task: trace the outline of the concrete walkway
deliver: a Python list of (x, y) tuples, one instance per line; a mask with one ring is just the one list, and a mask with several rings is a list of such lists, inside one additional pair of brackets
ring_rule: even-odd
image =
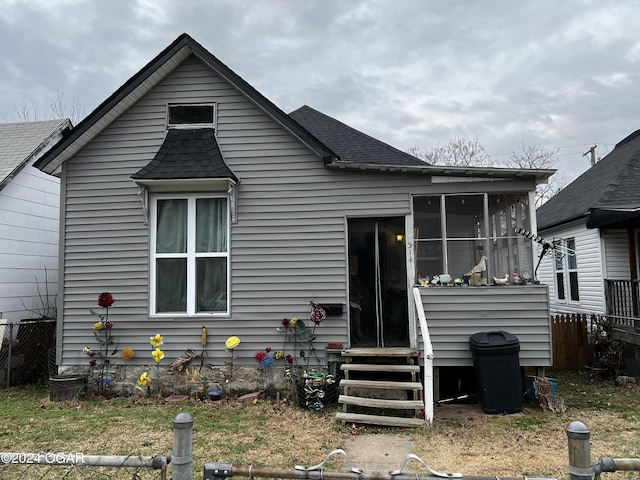
[(353, 467), (358, 468), (368, 473), (388, 473), (391, 471), (400, 469), (401, 466), (408, 454), (414, 453), (415, 445), (413, 441), (400, 435), (384, 434), (367, 434), (355, 436), (347, 440), (344, 445), (344, 449), (348, 456)]
[[(350, 459), (352, 467), (358, 468), (368, 473), (388, 473), (395, 470), (399, 470), (409, 454), (415, 454), (415, 443), (409, 438), (399, 434), (367, 434), (355, 435), (344, 442), (344, 449)], [(443, 404), (437, 406), (435, 413), (436, 419), (462, 419), (476, 417), (484, 415), (479, 404)], [(418, 466), (414, 463), (408, 463), (404, 471), (415, 471)]]

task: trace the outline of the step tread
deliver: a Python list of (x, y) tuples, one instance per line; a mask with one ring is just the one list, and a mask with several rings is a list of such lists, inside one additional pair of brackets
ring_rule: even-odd
[(343, 404), (366, 407), (375, 408), (400, 409), (417, 409), (424, 408), (424, 403), (418, 400), (399, 400), (385, 399), (369, 398), (345, 395), (340, 395), (338, 401), (339, 404)]
[(335, 421), (373, 424), (378, 425), (409, 427), (421, 427), (426, 425), (425, 419), (414, 418), (396, 417), (373, 415), (351, 413), (337, 412)]
[(394, 372), (419, 372), (421, 368), (417, 365), (399, 365), (377, 364), (358, 364), (353, 363), (349, 364), (343, 364), (339, 367), (343, 371), (371, 371)]
[(401, 347), (386, 347), (384, 348), (349, 348), (342, 350), (341, 354), (345, 357), (364, 357), (368, 356), (383, 357), (418, 357), (418, 351), (414, 349)]
[(419, 382), (386, 381), (361, 380), (343, 379), (339, 381), (341, 387), (353, 387), (368, 388), (387, 389), (410, 390), (422, 390), (422, 384)]

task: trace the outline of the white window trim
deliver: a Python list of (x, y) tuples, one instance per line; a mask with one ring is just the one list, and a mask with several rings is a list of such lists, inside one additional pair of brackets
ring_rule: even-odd
[[(575, 237), (571, 237), (561, 239), (562, 251), (561, 253), (556, 253), (554, 257), (553, 268), (556, 301), (560, 303), (577, 305), (580, 304), (580, 297), (579, 278), (577, 281), (577, 286), (578, 300), (571, 299), (571, 282), (570, 273), (575, 272), (579, 277), (579, 270), (576, 263), (576, 268), (569, 268), (569, 255), (564, 252), (572, 249), (575, 253), (576, 242)], [(564, 298), (560, 299), (558, 295), (558, 286), (557, 273), (563, 273), (563, 278)], [(561, 261), (562, 269), (557, 268), (557, 255), (562, 255)], [(569, 241), (573, 241), (574, 248), (570, 249), (568, 245)]]
[[(217, 104), (214, 102), (208, 102), (204, 103), (173, 103), (167, 104), (166, 115), (166, 129), (181, 129), (204, 128), (212, 128), (215, 130), (217, 126)], [(169, 123), (169, 109), (172, 107), (179, 107), (182, 106), (211, 106), (213, 109), (213, 123), (195, 123), (173, 124)]]
[[(230, 314), (231, 295), (230, 228), (230, 200), (228, 195), (202, 194), (151, 194), (151, 212), (149, 254), (150, 263), (149, 268), (150, 273), (149, 282), (149, 296), (150, 300), (149, 311), (150, 317), (161, 318), (188, 317), (192, 318), (203, 317), (224, 317)], [(227, 301), (226, 310), (221, 312), (195, 312), (195, 305), (195, 275), (195, 259), (202, 257), (226, 257), (227, 275)], [(227, 252), (215, 252), (195, 253), (195, 247), (196, 238), (195, 231), (195, 211), (196, 199), (204, 198), (225, 198), (227, 202)], [(187, 259), (187, 312), (156, 313), (156, 258), (177, 258), (181, 256)], [(157, 203), (158, 199), (186, 199), (188, 203), (187, 212), (188, 223), (187, 234), (187, 254), (159, 254), (155, 252), (156, 247)]]

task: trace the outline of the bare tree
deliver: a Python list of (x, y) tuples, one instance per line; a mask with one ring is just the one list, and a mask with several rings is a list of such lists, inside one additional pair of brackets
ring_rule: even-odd
[(473, 166), (489, 166), (491, 163), (491, 158), (486, 152), (483, 145), (479, 141), (477, 137), (470, 139), (459, 137), (454, 137), (448, 143), (442, 144), (438, 143), (435, 147), (420, 149), (414, 146), (408, 150), (408, 153), (422, 159), (431, 164), (436, 165), (442, 165), (468, 167)]
[[(527, 145), (523, 142), (521, 152), (512, 151), (508, 159), (505, 163), (506, 167), (525, 169), (555, 169), (558, 165), (558, 154), (559, 150), (554, 148), (547, 148), (540, 144), (532, 145)], [(556, 173), (548, 179), (547, 183), (538, 183), (536, 190), (536, 207), (541, 205), (561, 190), (567, 183), (564, 173), (560, 174)]]
[(14, 107), (19, 121), (23, 122), (34, 121), (38, 119), (38, 106), (32, 101), (28, 101), (24, 100), (20, 105)]
[(85, 114), (84, 109), (75, 97), (70, 104), (65, 103), (64, 98), (64, 94), (56, 89), (56, 98), (51, 102), (50, 107), (51, 113), (43, 117), (40, 116), (38, 105), (33, 101), (24, 100), (21, 104), (16, 106), (15, 110), (19, 120), (23, 122), (62, 118), (69, 118), (74, 125), (78, 123), (84, 118)]
[(56, 97), (51, 104), (51, 109), (56, 118), (69, 118), (74, 125), (80, 122), (84, 118), (85, 114), (84, 108), (78, 102), (77, 98), (73, 98), (70, 104), (64, 103), (64, 94), (58, 90), (56, 90)]
[[(558, 149), (547, 148), (539, 144), (535, 145), (527, 145), (523, 142), (521, 152), (512, 151), (506, 161), (498, 162), (488, 155), (476, 136), (471, 139), (455, 137), (445, 144), (439, 144), (434, 147), (421, 149), (416, 147), (409, 148), (408, 153), (422, 159), (431, 164), (466, 167), (505, 167), (509, 168), (543, 170), (556, 168), (558, 163)], [(567, 184), (563, 173), (559, 176), (556, 172), (545, 184), (538, 184), (536, 191), (536, 206), (539, 206), (561, 190)]]

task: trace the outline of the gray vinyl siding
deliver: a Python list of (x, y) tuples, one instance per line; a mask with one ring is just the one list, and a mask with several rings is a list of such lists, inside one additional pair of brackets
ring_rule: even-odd
[[(155, 87), (92, 142), (64, 165), (66, 205), (64, 216), (64, 333), (64, 365), (85, 364), (81, 348), (94, 339), (90, 328), (95, 320), (88, 308), (97, 308), (97, 294), (109, 290), (117, 300), (109, 312), (120, 347), (129, 346), (137, 352), (131, 364), (149, 364), (149, 337), (160, 332), (165, 338), (166, 364), (192, 346), (199, 350), (201, 327), (206, 325), (209, 335), (205, 362), (219, 365), (231, 358), (224, 350), (224, 340), (232, 334), (241, 337), (241, 344), (235, 351), (236, 364), (253, 364), (255, 352), (269, 346), (275, 349), (282, 345), (282, 335), (276, 331), (283, 318), (308, 318), (309, 301), (344, 304), (344, 314), (330, 317), (315, 331), (319, 350), (329, 341), (347, 343), (347, 276), (346, 225), (348, 216), (403, 216), (411, 214), (411, 194), (443, 193), (457, 188), (454, 184), (431, 185), (428, 176), (339, 171), (324, 168), (323, 161), (247, 99), (192, 57)], [(129, 177), (152, 159), (164, 139), (166, 104), (181, 102), (217, 102), (217, 136), (224, 159), (240, 181), (237, 187), (237, 222), (231, 225), (230, 246), (231, 272), (230, 315), (223, 317), (200, 317), (149, 318), (149, 228), (143, 224), (143, 210), (137, 187)], [(465, 191), (502, 191), (504, 182), (458, 184)], [(531, 190), (532, 182), (524, 180), (508, 184), (514, 189)]]
[(604, 313), (605, 309), (604, 288), (604, 274), (602, 264), (601, 238), (599, 229), (587, 229), (582, 220), (560, 227), (544, 231), (540, 234), (550, 241), (556, 238), (575, 238), (578, 272), (579, 294), (580, 298), (578, 302), (569, 300), (568, 289), (565, 301), (557, 299), (557, 292), (553, 257), (549, 254), (542, 260), (538, 273), (538, 280), (549, 285), (549, 297), (551, 313)]
[(627, 230), (603, 230), (603, 239), (605, 247), (605, 259), (606, 271), (604, 278), (612, 280), (627, 280), (631, 279), (629, 255), (629, 243)]
[(420, 290), (434, 353), (434, 366), (439, 367), (462, 366), (472, 366), (473, 362), (469, 345), (469, 337), (475, 333), (502, 330), (511, 333), (517, 337), (520, 344), (519, 360), (521, 366), (535, 366), (540, 367), (552, 365), (551, 332), (548, 299), (545, 285), (528, 285), (526, 286), (482, 287), (421, 287)]

